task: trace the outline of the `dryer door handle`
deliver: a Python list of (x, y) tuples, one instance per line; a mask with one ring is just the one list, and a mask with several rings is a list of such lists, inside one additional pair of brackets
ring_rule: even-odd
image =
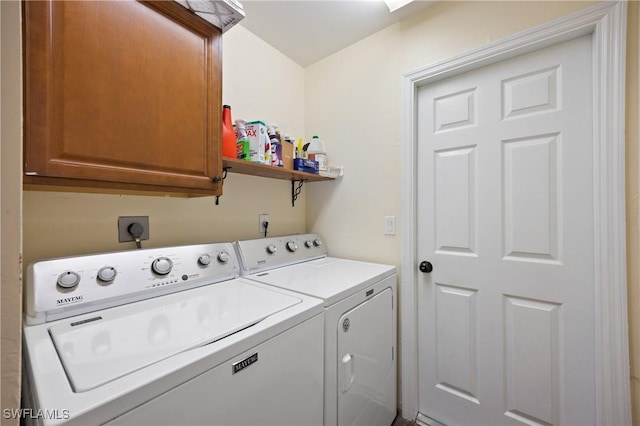
[(351, 354), (346, 354), (342, 359), (342, 367), (341, 365), (342, 373), (342, 393), (347, 393), (353, 384), (355, 378), (354, 371), (354, 356)]

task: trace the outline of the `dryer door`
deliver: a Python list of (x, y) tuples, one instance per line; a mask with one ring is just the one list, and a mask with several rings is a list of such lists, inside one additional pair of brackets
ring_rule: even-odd
[(388, 288), (342, 315), (337, 325), (338, 329), (338, 425), (390, 425), (395, 417), (395, 386), (396, 377), (394, 357), (395, 345), (393, 327), (393, 309), (392, 290)]

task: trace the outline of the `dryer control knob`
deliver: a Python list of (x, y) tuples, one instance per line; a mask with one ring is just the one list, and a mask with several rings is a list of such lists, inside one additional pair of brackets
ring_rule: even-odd
[(166, 257), (159, 257), (153, 261), (152, 266), (152, 270), (156, 273), (160, 275), (165, 275), (169, 273), (172, 269), (173, 265), (172, 261)]
[(277, 250), (276, 246), (272, 244), (271, 244), (267, 246), (266, 251), (270, 254), (275, 254)]
[(209, 265), (211, 261), (211, 258), (209, 254), (202, 254), (198, 259), (198, 264), (205, 266)]
[(71, 271), (66, 271), (58, 276), (57, 282), (58, 286), (59, 286), (65, 289), (71, 289), (75, 287), (79, 284), (80, 280), (80, 276), (78, 273)]
[(97, 278), (101, 281), (105, 283), (111, 283), (115, 278), (117, 274), (117, 272), (115, 268), (110, 266), (107, 266), (100, 269), (97, 274)]
[(286, 247), (288, 251), (293, 252), (295, 252), (298, 248), (298, 247), (294, 240), (293, 242), (292, 240), (286, 243)]
[(309, 240), (305, 241), (305, 246), (308, 248), (312, 248), (313, 246), (313, 242), (312, 240)]
[(225, 251), (221, 251), (218, 255), (218, 260), (222, 263), (226, 263), (228, 262), (230, 257), (229, 255), (230, 254)]
[(320, 247), (322, 245), (322, 241), (318, 239), (314, 239), (313, 244), (315, 245), (313, 246)]

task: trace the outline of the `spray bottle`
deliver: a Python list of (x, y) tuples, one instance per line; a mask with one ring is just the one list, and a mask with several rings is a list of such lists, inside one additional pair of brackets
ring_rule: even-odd
[[(267, 132), (270, 140), (271, 150), (271, 159), (270, 163), (273, 166), (282, 166), (281, 157), (277, 154), (280, 152), (281, 154), (281, 147), (279, 148), (281, 142), (277, 135), (277, 124), (267, 124)], [(269, 164), (267, 161), (266, 164)]]
[(250, 161), (250, 143), (248, 139), (245, 125), (247, 121), (240, 119), (236, 119), (235, 124), (237, 136), (236, 146), (237, 152), (237, 158), (243, 160)]

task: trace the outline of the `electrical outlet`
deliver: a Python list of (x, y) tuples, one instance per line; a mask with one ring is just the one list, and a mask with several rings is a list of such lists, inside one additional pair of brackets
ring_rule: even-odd
[(264, 235), (264, 231), (265, 231), (263, 224), (265, 222), (269, 222), (269, 214), (260, 214), (259, 217), (259, 233), (262, 235)]
[(149, 240), (149, 216), (122, 216), (118, 218), (118, 237), (120, 243), (125, 242), (136, 241), (133, 237), (128, 231), (128, 227), (133, 223), (140, 223), (144, 229), (140, 239), (143, 240)]

